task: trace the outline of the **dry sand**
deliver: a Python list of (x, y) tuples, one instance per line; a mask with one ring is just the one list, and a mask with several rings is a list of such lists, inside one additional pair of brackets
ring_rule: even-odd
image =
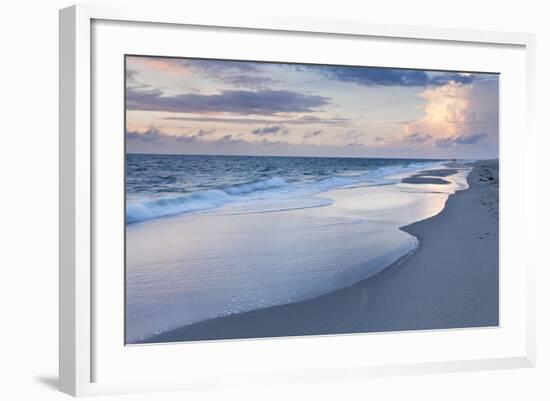
[[(309, 300), (208, 320), (167, 332), (147, 340), (148, 343), (215, 339), (248, 338), (429, 329), (497, 326), (499, 322), (498, 243), (498, 161), (481, 161), (476, 163), (468, 178), (470, 188), (450, 196), (443, 211), (436, 216), (401, 228), (419, 239), (420, 245), (417, 250), (379, 273), (351, 286)], [(416, 177), (418, 184), (430, 179), (435, 184), (448, 170), (420, 172)], [(458, 169), (460, 165), (447, 166)]]

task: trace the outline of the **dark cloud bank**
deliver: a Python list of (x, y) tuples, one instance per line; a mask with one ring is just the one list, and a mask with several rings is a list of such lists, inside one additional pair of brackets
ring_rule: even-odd
[(281, 113), (300, 113), (317, 111), (319, 107), (329, 104), (329, 99), (323, 96), (303, 94), (294, 91), (284, 90), (261, 90), (257, 91), (239, 90), (225, 90), (218, 94), (206, 95), (191, 93), (170, 96), (164, 95), (159, 89), (147, 90), (141, 90), (127, 89), (126, 104), (128, 110), (158, 111), (188, 113), (220, 112), (247, 115), (253, 114), (262, 115), (273, 115)]
[(416, 87), (437, 86), (446, 84), (450, 82), (455, 82), (461, 84), (470, 84), (476, 79), (474, 75), (467, 75), (451, 72), (428, 72), (420, 70), (414, 70), (368, 67), (342, 66), (309, 66), (305, 69), (313, 69), (329, 78), (344, 82), (350, 82), (368, 86), (391, 86)]
[(442, 148), (446, 148), (456, 144), (457, 145), (469, 145), (474, 144), (488, 137), (487, 133), (476, 133), (464, 135), (461, 135), (457, 137), (439, 138), (434, 138), (431, 134), (414, 133), (406, 136), (403, 140), (404, 143), (409, 145), (422, 144), (428, 142), (434, 142), (437, 147)]
[(272, 126), (268, 126), (261, 128), (254, 129), (251, 134), (258, 135), (270, 135), (275, 134), (284, 135), (288, 134), (288, 131), (283, 127), (285, 126), (277, 125), (270, 125)]

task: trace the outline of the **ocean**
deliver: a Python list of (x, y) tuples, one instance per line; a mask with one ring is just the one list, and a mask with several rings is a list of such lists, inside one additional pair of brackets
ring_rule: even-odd
[(271, 211), (269, 204), (293, 208), (325, 206), (327, 201), (311, 199), (314, 195), (332, 189), (343, 187), (391, 184), (399, 180), (388, 178), (389, 176), (432, 166), (439, 160), (412, 159), (346, 158), (238, 156), (170, 155), (128, 154), (126, 176), (126, 223), (130, 224), (187, 213), (196, 213), (220, 208), (227, 205), (255, 207), (264, 207), (261, 211)]
[(160, 333), (214, 318), (309, 299), (349, 286), (378, 272), (416, 249), (419, 240), (399, 228), (435, 215), (442, 210), (449, 195), (467, 187), (467, 170), (448, 177), (443, 185), (402, 183), (402, 178), (430, 168), (445, 168), (439, 160), (399, 159), (220, 156), (180, 156), (128, 154), (127, 158), (126, 251), (126, 343), (142, 343)]

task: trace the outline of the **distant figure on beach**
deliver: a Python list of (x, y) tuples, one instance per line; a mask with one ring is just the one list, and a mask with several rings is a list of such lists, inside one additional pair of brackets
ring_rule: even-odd
[(453, 157), (452, 162), (455, 163), (456, 161), (455, 157), (454, 159)]

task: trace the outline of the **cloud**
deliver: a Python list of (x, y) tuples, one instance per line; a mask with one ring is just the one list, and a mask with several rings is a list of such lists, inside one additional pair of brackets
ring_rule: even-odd
[[(247, 154), (255, 152), (273, 154), (296, 154), (301, 149), (314, 154), (347, 154), (346, 144), (363, 144), (365, 155), (391, 155), (433, 157), (494, 155), (498, 153), (498, 75), (388, 68), (280, 64), (221, 60), (172, 59), (142, 57), (128, 62), (127, 89), (128, 129), (138, 129), (143, 132), (128, 132), (128, 143), (139, 144), (144, 151), (148, 145), (154, 153), (162, 150), (155, 144), (164, 144), (163, 152), (192, 152)], [(277, 148), (263, 149), (260, 144), (278, 142)], [(215, 128), (217, 132), (206, 133), (209, 128)], [(148, 124), (164, 128), (155, 128), (147, 129)]]
[(471, 145), (476, 143), (488, 137), (486, 133), (476, 133), (468, 135), (461, 135), (457, 137), (440, 138), (436, 140), (436, 146), (443, 148), (447, 148), (453, 145)]
[(282, 118), (275, 116), (271, 118), (248, 118), (207, 116), (193, 117), (164, 117), (163, 120), (189, 121), (198, 122), (223, 123), (248, 124), (274, 124), (272, 123), (291, 125), (306, 125), (313, 124), (326, 125), (334, 125), (338, 126), (351, 124), (351, 120), (343, 118), (333, 117), (335, 118), (324, 118), (308, 115), (304, 115), (296, 118)]
[(237, 87), (244, 87), (257, 88), (264, 87), (268, 84), (276, 82), (273, 78), (263, 75), (264, 72), (259, 63), (255, 62), (223, 60), (189, 59), (175, 59), (167, 59), (172, 63), (178, 65), (182, 65), (210, 78), (218, 80)]
[(431, 135), (427, 134), (415, 133), (411, 133), (413, 134), (406, 135), (402, 141), (408, 144), (422, 144), (426, 142), (430, 141), (433, 139)]
[(460, 135), (468, 118), (468, 114), (470, 99), (471, 87), (452, 83), (440, 87), (425, 89), (419, 96), (426, 101), (424, 108), (425, 115), (420, 119), (404, 125), (405, 134), (408, 135), (418, 132), (426, 133), (431, 135), (435, 138), (441, 138), (454, 137)]
[(400, 125), (406, 125), (414, 122), (416, 120), (402, 120), (400, 121), (394, 121), (393, 124)]
[(256, 135), (277, 134), (277, 133), (286, 134), (288, 133), (284, 128), (283, 126), (274, 125), (272, 126), (267, 126), (262, 128), (258, 128), (252, 131), (252, 133)]
[(213, 141), (208, 141), (212, 143), (212, 142), (220, 144), (237, 143), (245, 142), (240, 139), (235, 137), (231, 134), (226, 134), (220, 138)]
[(126, 80), (126, 84), (127, 90), (134, 90), (143, 88), (147, 88), (147, 85), (145, 85), (138, 80), (138, 75), (139, 75), (138, 71), (128, 68), (127, 67), (125, 76)]
[(126, 94), (126, 105), (128, 110), (158, 111), (188, 113), (196, 113), (219, 112), (241, 114), (275, 115), (279, 113), (296, 113), (313, 112), (319, 107), (329, 104), (329, 99), (323, 96), (302, 94), (297, 92), (286, 90), (262, 90), (256, 91), (234, 90), (223, 90), (218, 94), (206, 95), (191, 93), (176, 95), (165, 95), (159, 89), (145, 90), (136, 90), (129, 88)]
[(133, 141), (149, 143), (183, 142), (191, 143), (200, 140), (204, 140), (204, 138), (214, 133), (215, 129), (205, 130), (202, 129), (197, 132), (192, 134), (174, 135), (166, 134), (156, 127), (151, 127), (147, 130), (142, 132), (138, 131), (126, 131), (126, 141)]
[[(414, 133), (400, 137), (396, 142), (395, 138), (389, 139), (389, 143), (395, 144), (414, 145), (434, 145), (439, 148), (448, 148), (455, 145), (473, 145), (488, 137), (487, 133), (478, 133), (461, 135), (454, 137), (450, 136), (446, 137), (435, 137), (429, 134)], [(386, 140), (382, 137), (374, 137), (375, 142), (382, 142)]]
[(201, 70), (208, 73), (212, 74), (235, 73), (252, 73), (261, 71), (261, 63), (256, 62), (232, 60), (199, 59), (193, 59), (173, 58), (172, 62), (185, 65), (197, 70)]
[(146, 70), (159, 72), (170, 75), (179, 77), (192, 75), (192, 71), (189, 67), (182, 63), (174, 62), (175, 59), (160, 57), (138, 56), (127, 56), (126, 60), (127, 70), (132, 69), (141, 71)]
[(136, 81), (136, 77), (137, 73), (135, 70), (127, 69), (126, 70), (126, 79), (128, 83), (135, 83)]
[(430, 85), (434, 86), (450, 84), (451, 82), (455, 83), (465, 85), (473, 83), (476, 78), (475, 76), (470, 74), (454, 73), (438, 73), (431, 76), (426, 86)]
[(197, 137), (203, 137), (211, 134), (217, 131), (214, 129), (205, 130), (201, 129), (196, 134)]
[(268, 138), (262, 138), (261, 141), (250, 142), (241, 138), (242, 134), (237, 134), (213, 135), (215, 130), (200, 130), (195, 133), (191, 133), (175, 135), (168, 134), (155, 127), (152, 127), (145, 131), (126, 131), (127, 153), (143, 153), (196, 154), (225, 154), (227, 151), (230, 154), (242, 154), (241, 152), (260, 147), (268, 147), (276, 145), (286, 145), (285, 142), (273, 140)]
[(346, 137), (350, 139), (356, 139), (360, 138), (364, 136), (364, 132), (361, 132), (355, 129), (353, 129), (345, 133), (345, 137)]
[(475, 134), (467, 135), (463, 135), (458, 137), (454, 139), (454, 142), (460, 144), (473, 144), (487, 137), (487, 133), (473, 133)]
[(151, 142), (160, 139), (167, 136), (155, 127), (151, 127), (150, 129), (144, 132), (132, 131), (126, 131), (126, 140), (137, 140), (145, 142)]
[(277, 125), (271, 125), (273, 126), (268, 126), (261, 128), (254, 129), (251, 134), (258, 135), (282, 134), (284, 135), (288, 134), (288, 132), (283, 126)]
[(304, 139), (308, 139), (312, 138), (317, 137), (323, 133), (323, 130), (317, 130), (312, 132), (304, 134)]
[[(463, 85), (452, 82), (442, 86), (426, 89), (418, 95), (426, 101), (424, 109), (425, 113), (422, 118), (404, 125), (401, 134), (391, 140), (407, 144), (418, 144), (435, 145), (440, 148), (445, 148), (454, 145), (470, 145), (479, 143), (483, 140), (483, 146), (489, 151), (495, 152), (498, 147), (498, 81), (485, 80), (477, 81), (470, 85)], [(429, 140), (428, 135), (433, 141)]]
[(276, 82), (272, 77), (266, 74), (266, 66), (272, 67), (274, 66), (301, 71), (313, 71), (322, 74), (329, 78), (345, 82), (351, 82), (368, 86), (399, 86), (416, 87), (437, 86), (446, 84), (452, 81), (461, 84), (471, 84), (477, 77), (472, 74), (449, 72), (425, 71), (421, 70), (352, 66), (340, 66), (279, 64), (232, 60), (199, 59), (144, 57), (131, 57), (132, 61), (145, 64), (155, 69), (175, 74), (182, 74), (186, 75), (193, 71), (209, 78), (218, 80), (237, 87), (244, 87), (259, 88)]
[(367, 86), (394, 86), (417, 87), (438, 86), (453, 82), (460, 84), (470, 84), (475, 80), (475, 75), (449, 72), (429, 72), (418, 70), (397, 69), (370, 67), (340, 66), (315, 66), (314, 69), (330, 78), (344, 82), (350, 82)]
[(231, 75), (223, 77), (223, 81), (232, 85), (236, 87), (240, 87), (261, 88), (266, 87), (267, 85), (275, 82), (272, 78), (260, 76), (252, 75), (248, 75), (242, 74), (240, 75)]
[(128, 56), (127, 61), (127, 75), (135, 81), (135, 76), (138, 72), (161, 73), (166, 76), (174, 78), (189, 78), (201, 76), (212, 81), (219, 81), (234, 87), (262, 88), (277, 81), (267, 74), (264, 68), (256, 62), (221, 60), (191, 59), (160, 57), (138, 56)]
[(468, 85), (464, 85), (453, 82), (440, 86), (425, 89), (419, 96), (425, 100), (424, 116), (416, 121), (409, 122), (403, 126), (401, 133), (390, 138), (384, 143), (393, 146), (411, 146), (429, 148), (448, 149), (454, 153), (459, 152), (461, 148), (465, 154), (478, 153), (496, 155), (498, 151), (498, 81), (492, 80), (479, 80)]

